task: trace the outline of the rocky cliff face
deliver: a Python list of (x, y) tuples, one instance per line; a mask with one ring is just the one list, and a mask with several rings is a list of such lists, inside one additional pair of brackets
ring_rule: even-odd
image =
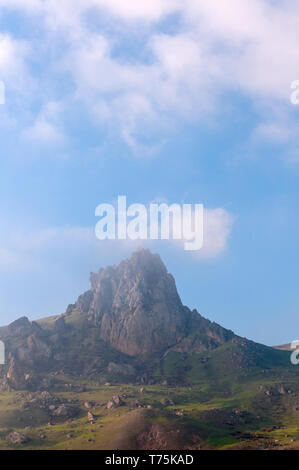
[(128, 260), (122, 262), (119, 266), (101, 270), (96, 274), (91, 274), (91, 289), (92, 297), (88, 313), (93, 324), (100, 328), (102, 339), (107, 342), (113, 347), (129, 355), (145, 355), (158, 353), (176, 344), (187, 334), (189, 317), (187, 317), (177, 292), (174, 279), (167, 271), (159, 256), (153, 255), (147, 250), (139, 250)]
[(3, 378), (0, 382), (0, 389), (7, 390), (11, 388), (21, 389), (34, 384), (36, 380), (36, 373), (43, 365), (47, 364), (51, 357), (51, 345), (47, 333), (35, 322), (30, 322), (27, 317), (22, 317), (7, 327), (0, 329), (0, 339), (5, 342), (6, 352), (6, 365), (0, 367), (0, 378), (2, 371)]
[[(160, 354), (173, 347), (177, 346), (187, 351), (189, 343), (192, 348), (208, 349), (223, 343), (231, 334), (221, 327), (216, 328), (209, 321), (202, 318), (196, 311), (192, 312), (187, 308), (183, 306), (177, 291), (174, 278), (168, 272), (159, 255), (154, 255), (148, 250), (138, 249), (129, 260), (125, 260), (120, 265), (102, 269), (96, 274), (92, 273), (90, 278), (91, 290), (80, 296), (74, 307), (83, 315), (87, 316), (89, 321), (100, 330), (101, 338), (112, 347), (131, 356)], [(183, 341), (193, 332), (199, 330), (206, 335), (206, 341), (197, 337), (189, 341)]]

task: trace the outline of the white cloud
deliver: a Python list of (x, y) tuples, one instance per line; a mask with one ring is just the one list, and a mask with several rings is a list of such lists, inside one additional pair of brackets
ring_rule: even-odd
[(215, 0), (207, 2), (197, 2), (189, 0), (187, 10), (189, 24), (200, 41), (204, 41), (205, 49), (215, 53), (210, 54), (209, 60), (217, 61), (220, 68), (222, 83), (234, 88), (238, 87), (244, 91), (250, 93), (254, 99), (266, 98), (288, 100), (290, 82), (297, 76), (299, 54), (297, 46), (298, 22), (299, 5), (287, 0), (283, 1), (278, 4), (268, 0), (253, 0), (249, 2), (244, 2), (237, 0), (227, 0), (219, 8), (219, 2)]
[(290, 105), (294, 108), (290, 112), (286, 107), (274, 105), (272, 107), (263, 111), (259, 122), (253, 132), (250, 138), (250, 144), (254, 146), (265, 142), (275, 148), (280, 156), (285, 162), (294, 164), (298, 163), (298, 157), (297, 159), (299, 142), (298, 129), (298, 119), (295, 112), (298, 111), (294, 105)]
[(229, 212), (222, 208), (215, 209), (207, 209), (204, 214), (204, 240), (203, 249), (199, 253), (199, 257), (206, 258), (213, 258), (219, 255), (225, 251), (227, 247), (229, 237), (231, 233), (233, 222), (233, 216)]
[[(149, 3), (136, 0), (66, 0), (62, 2), (55, 0), (0, 0), (0, 7), (8, 9), (20, 9), (27, 14), (27, 21), (38, 22), (43, 31), (45, 42), (51, 46), (52, 53), (49, 59), (49, 78), (39, 77), (41, 90), (45, 79), (48, 84), (57, 79), (57, 73), (65, 72), (70, 73), (77, 89), (75, 98), (85, 104), (98, 124), (118, 133), (132, 149), (143, 148), (146, 138), (144, 129), (148, 128), (153, 148), (168, 135), (176, 124), (196, 119), (208, 120), (214, 115), (223, 113), (222, 101), (227, 92), (239, 92), (249, 97), (260, 114), (261, 123), (265, 121), (264, 107), (279, 106), (289, 112), (289, 85), (297, 77), (299, 51), (297, 44), (299, 5), (289, 0), (282, 0), (279, 4), (269, 0), (226, 0), (219, 5), (219, 0), (200, 1), (194, 0), (153, 0)], [(14, 70), (14, 75), (23, 76), (21, 68), (26, 56), (22, 45), (10, 39), (3, 49), (7, 51), (7, 58), (16, 56), (11, 49), (15, 44), (21, 62), (12, 61), (10, 66), (3, 54), (4, 68)], [(54, 124), (37, 116), (30, 132), (34, 136), (40, 132), (42, 140), (53, 139), (55, 135)], [(162, 21), (171, 13), (178, 14), (171, 33), (164, 29)], [(260, 134), (273, 132), (276, 124), (269, 121)], [(40, 42), (32, 38), (30, 47), (40, 52)], [(137, 44), (132, 49), (132, 39)]]
[(30, 77), (27, 68), (26, 63), (30, 50), (29, 44), (25, 41), (16, 40), (9, 34), (0, 34), (0, 78), (5, 84), (7, 90), (11, 89), (14, 90), (21, 91), (30, 89)]
[[(82, 99), (90, 98), (96, 106), (110, 110), (104, 117), (114, 125), (118, 122), (120, 133), (132, 148), (142, 136), (143, 121), (155, 123), (200, 118), (209, 119), (209, 115), (221, 112), (221, 103), (223, 93), (238, 90), (250, 96), (259, 112), (263, 112), (263, 99), (268, 107), (275, 104), (287, 108), (289, 104), (289, 84), (296, 77), (299, 54), (296, 44), (297, 32), (297, 23), (292, 19), (299, 8), (288, 2), (284, 2), (284, 10), (268, 1), (241, 2), (237, 0), (226, 0), (225, 7), (219, 7), (219, 2), (215, 0), (208, 2), (197, 2), (193, 0), (181, 5), (180, 14), (184, 24), (183, 33), (179, 28), (175, 34), (157, 34), (154, 28), (149, 35), (144, 51), (152, 59), (148, 62), (128, 60), (114, 56), (113, 41), (93, 34), (88, 35), (89, 40), (78, 47), (74, 44), (70, 64)], [(122, 9), (117, 10), (112, 9), (115, 15), (122, 16)], [(138, 94), (138, 103), (143, 103), (143, 107), (136, 107), (136, 98)], [(143, 13), (151, 19), (151, 14), (144, 9)], [(159, 19), (168, 12), (160, 11)]]
[(56, 227), (52, 228), (31, 230), (25, 230), (14, 233), (7, 234), (7, 231), (3, 231), (1, 236), (0, 269), (17, 270), (38, 270), (55, 260), (63, 259), (62, 254), (66, 257), (75, 253), (80, 246), (82, 251), (93, 243), (93, 233), (92, 229), (83, 227), (71, 227), (67, 228), (61, 227)]
[(61, 141), (62, 137), (58, 130), (50, 123), (43, 118), (39, 118), (32, 126), (24, 130), (23, 136), (27, 139), (41, 142), (46, 143)]
[[(2, 227), (0, 239), (0, 270), (26, 271), (47, 269), (47, 266), (54, 263), (57, 269), (57, 265), (65, 266), (71, 261), (84, 259), (93, 261), (99, 257), (113, 255), (118, 252), (121, 256), (125, 256), (140, 245), (140, 240), (133, 241), (129, 240), (112, 240), (100, 241), (95, 237), (95, 227), (85, 227), (76, 226), (72, 227), (54, 227), (39, 229), (23, 229), (10, 234), (6, 227)], [(202, 249), (195, 254), (198, 259), (207, 258), (215, 258), (225, 251), (232, 228), (233, 218), (225, 209), (217, 208), (215, 209), (205, 209), (204, 216), (204, 244)], [(149, 244), (153, 250), (163, 246), (165, 242), (148, 240)], [(173, 242), (173, 246), (180, 250), (184, 250), (184, 241)]]
[(2, 8), (15, 9), (19, 9), (33, 11), (41, 8), (42, 3), (41, 0), (0, 0), (0, 5)]
[(7, 270), (20, 271), (36, 266), (32, 258), (25, 253), (21, 253), (15, 248), (0, 248), (0, 270)]
[(171, 13), (174, 13), (180, 9), (182, 4), (181, 0), (152, 0), (149, 2), (142, 2), (138, 0), (128, 0), (125, 2), (121, 0), (100, 0), (96, 3), (104, 8), (105, 8), (116, 16), (118, 16), (130, 20), (139, 20), (156, 21)]
[[(203, 219), (203, 245), (200, 250), (192, 252), (198, 260), (215, 258), (226, 251), (230, 235), (232, 230), (234, 218), (228, 211), (222, 208), (210, 209), (204, 208)], [(177, 229), (182, 226), (181, 218), (174, 218), (173, 223), (176, 228)], [(184, 244), (187, 240), (173, 241), (177, 247), (184, 248)], [(195, 214), (193, 209), (192, 215), (192, 219), (195, 220)]]
[(60, 129), (59, 122), (59, 115), (62, 111), (62, 107), (59, 103), (51, 102), (46, 105), (37, 117), (35, 121), (32, 125), (28, 127), (23, 130), (22, 135), (25, 139), (36, 141), (47, 144), (55, 143), (59, 143), (63, 142), (64, 138), (63, 132)]
[(91, 8), (95, 8), (106, 11), (116, 16), (128, 20), (158, 21), (166, 15), (180, 10), (182, 4), (182, 0), (151, 0), (151, 2), (141, 2), (138, 0), (127, 0), (124, 2), (121, 0), (76, 0), (76, 3), (72, 0), (64, 0), (63, 3), (58, 0), (0, 0), (0, 6), (11, 9), (20, 9), (31, 12), (42, 12), (50, 17), (61, 18), (65, 19), (81, 13)]

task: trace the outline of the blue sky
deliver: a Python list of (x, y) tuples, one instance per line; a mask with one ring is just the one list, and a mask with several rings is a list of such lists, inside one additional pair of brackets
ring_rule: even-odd
[(184, 303), (239, 334), (267, 344), (279, 344), (296, 339), (299, 334), (299, 304), (298, 281), (299, 247), (298, 190), (299, 178), (298, 127), (299, 107), (290, 102), (291, 83), (299, 77), (299, 50), (297, 46), (299, 7), (290, 1), (242, 0), (210, 1), (154, 0), (150, 2), (111, 0), (64, 0), (0, 0), (0, 78), (6, 85), (6, 104), (0, 106), (0, 289), (1, 325), (25, 314), (32, 319), (63, 312), (88, 286), (89, 272), (128, 257), (139, 243), (97, 240), (94, 235), (96, 205), (103, 203), (114, 203), (118, 195), (127, 195), (128, 202), (148, 204), (157, 200), (181, 203), (203, 203), (207, 210), (208, 226), (204, 248), (200, 254), (183, 251), (182, 246), (166, 241), (149, 242), (144, 244), (160, 254), (177, 281), (177, 287)]

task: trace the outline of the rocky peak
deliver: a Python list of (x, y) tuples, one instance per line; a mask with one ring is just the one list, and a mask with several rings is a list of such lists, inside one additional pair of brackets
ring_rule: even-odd
[(168, 272), (159, 255), (153, 254), (148, 250), (142, 249), (138, 249), (129, 259), (122, 262), (118, 265), (102, 269), (96, 274), (91, 274), (90, 281), (93, 300), (97, 299), (97, 310), (102, 309), (108, 310), (121, 308), (129, 304), (131, 308), (136, 307), (141, 304), (147, 305), (166, 300), (181, 306), (181, 302), (177, 292), (174, 278)]
[(112, 266), (101, 270), (96, 274), (92, 273), (90, 277), (91, 290), (86, 293), (78, 299), (77, 306), (82, 313), (86, 313), (93, 324), (100, 328), (102, 339), (108, 342), (114, 348), (129, 355), (150, 354), (163, 351), (180, 341), (186, 333), (187, 323), (182, 304), (178, 294), (173, 276), (169, 274), (159, 255), (153, 254), (148, 249), (138, 249), (130, 258), (122, 262), (117, 266)]
[[(97, 327), (100, 332), (100, 337), (114, 349), (131, 356), (160, 354), (177, 345), (181, 350), (213, 348), (227, 339), (226, 331), (204, 319), (196, 312), (191, 312), (188, 308), (183, 306), (177, 291), (174, 278), (167, 270), (158, 254), (153, 254), (147, 249), (140, 248), (128, 259), (123, 261), (118, 265), (100, 269), (98, 273), (92, 273), (90, 277), (90, 290), (80, 296), (74, 308), (87, 318), (92, 326)], [(196, 331), (201, 331), (200, 335), (195, 338), (189, 336)]]
[(30, 322), (28, 318), (24, 316), (18, 319), (12, 323), (7, 327), (7, 329), (6, 333), (13, 336), (19, 336), (24, 337), (34, 333), (35, 332), (39, 330), (40, 330), (40, 328), (36, 322)]

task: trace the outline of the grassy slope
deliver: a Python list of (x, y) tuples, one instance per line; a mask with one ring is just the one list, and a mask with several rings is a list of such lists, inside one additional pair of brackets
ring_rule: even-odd
[[(50, 420), (48, 413), (38, 408), (32, 412), (21, 411), (20, 405), (26, 394), (14, 392), (10, 393), (0, 393), (0, 449), (14, 448), (4, 440), (7, 430), (1, 433), (1, 428), (16, 429), (28, 435), (31, 439), (29, 443), (18, 447), (28, 449), (125, 449), (140, 447), (138, 436), (148, 431), (151, 425), (158, 424), (167, 436), (175, 431), (183, 436), (196, 437), (201, 443), (201, 447), (221, 449), (230, 448), (299, 448), (299, 412), (296, 408), (299, 391), (295, 373), (291, 370), (281, 369), (281, 373), (273, 372), (253, 374), (245, 380), (234, 380), (229, 384), (226, 376), (217, 382), (204, 379), (191, 387), (154, 385), (145, 387), (145, 393), (139, 393), (139, 387), (130, 385), (99, 386), (87, 382), (87, 392), (74, 391), (62, 392), (58, 388), (55, 394), (66, 402), (71, 399), (80, 409), (78, 416), (72, 420), (67, 421), (57, 419), (52, 427), (47, 425)], [(111, 411), (106, 410), (105, 404), (116, 393), (126, 394), (126, 405)], [(97, 417), (95, 423), (91, 425), (87, 419), (87, 411), (84, 405), (85, 401), (94, 402), (93, 414)], [(286, 393), (267, 396), (265, 390), (277, 389), (283, 382)], [(136, 398), (146, 406), (151, 405), (152, 409), (136, 408), (135, 403)], [(80, 383), (67, 377), (59, 377), (62, 382), (73, 382), (75, 387)], [(179, 410), (183, 410), (183, 416), (176, 415)], [(45, 438), (41, 439), (40, 434), (44, 434)], [(180, 445), (184, 445), (185, 437)], [(167, 403), (161, 404), (167, 398)], [(169, 446), (175, 445), (168, 442)]]
[[(47, 411), (37, 407), (29, 412), (21, 410), (22, 401), (26, 400), (26, 393), (0, 393), (0, 450), (15, 447), (4, 441), (9, 429), (19, 430), (30, 438), (30, 443), (15, 448), (36, 449), (126, 449), (143, 446), (137, 438), (148, 433), (152, 426), (156, 426), (164, 443), (169, 448), (182, 448), (185, 443), (192, 448), (192, 438), (201, 442), (202, 448), (291, 448), (299, 448), (299, 413), (296, 409), (299, 395), (297, 368), (290, 365), (289, 353), (248, 342), (239, 340), (227, 343), (213, 351), (197, 354), (183, 354), (171, 351), (161, 360), (151, 361), (149, 366), (156, 381), (161, 384), (166, 379), (169, 385), (159, 385), (145, 386), (147, 393), (139, 394), (140, 386), (126, 385), (100, 387), (96, 385), (96, 376), (93, 382), (86, 383), (87, 392), (79, 392), (77, 386), (85, 381), (58, 375), (55, 380), (74, 385), (76, 391), (62, 392), (63, 388), (58, 386), (54, 392), (64, 402), (76, 403), (81, 412), (72, 420), (55, 419), (53, 426), (47, 426), (51, 418)], [(85, 363), (104, 356), (111, 361), (119, 362), (122, 358), (114, 351), (108, 351), (96, 333), (82, 336), (80, 328), (82, 316), (74, 314), (67, 319), (67, 323), (76, 327), (70, 331), (64, 345), (64, 369), (72, 368), (74, 361)], [(126, 393), (126, 405), (111, 411), (106, 410), (105, 404), (116, 393)], [(96, 417), (95, 424), (90, 424), (87, 419), (87, 410), (84, 406), (85, 401), (95, 402), (92, 412)], [(282, 385), (292, 393), (266, 395), (265, 390), (277, 389)], [(56, 317), (41, 321), (43, 327), (52, 331)], [(151, 409), (143, 408), (136, 409), (135, 399), (139, 400), (146, 406), (151, 404)], [(182, 438), (170, 439), (175, 433)], [(162, 405), (161, 399), (169, 402)]]

